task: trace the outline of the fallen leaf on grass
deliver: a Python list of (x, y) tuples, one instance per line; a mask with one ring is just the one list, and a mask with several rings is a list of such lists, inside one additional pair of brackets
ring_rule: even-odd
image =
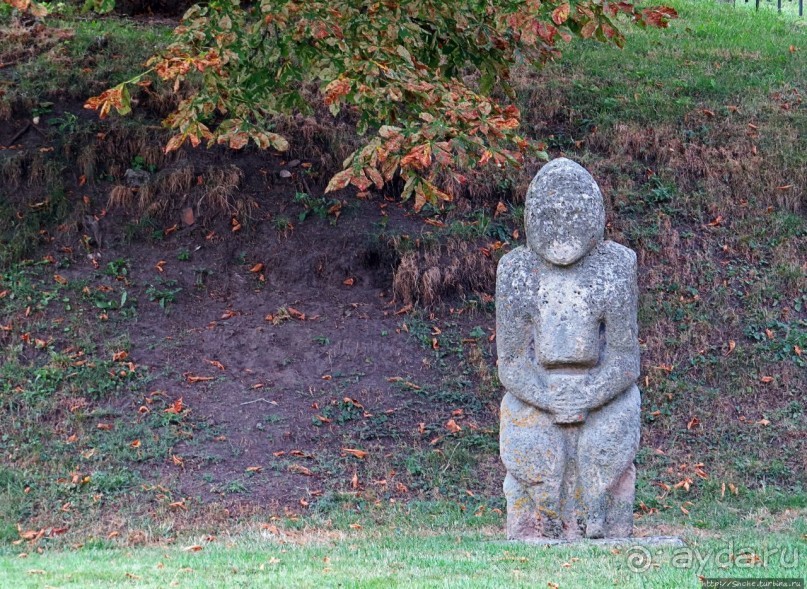
[(23, 531), (18, 525), (18, 533), (21, 539), (26, 541), (37, 540), (45, 536), (45, 529), (36, 530), (38, 531), (33, 530)]
[(288, 468), (289, 472), (306, 476), (313, 476), (313, 472), (306, 467), (298, 464), (291, 464)]
[(104, 422), (96, 424), (97, 429), (103, 431), (109, 431), (113, 429), (113, 425), (109, 423), (102, 423)]
[(454, 419), (451, 419), (446, 422), (445, 427), (450, 433), (457, 433), (462, 430), (461, 426), (458, 425)]
[(368, 452), (362, 450), (356, 449), (346, 448), (342, 448), (342, 453), (349, 454), (359, 459), (364, 459), (368, 456)]
[(201, 545), (194, 545), (184, 548), (185, 551), (193, 552), (197, 552), (202, 551), (204, 547)]
[(225, 366), (220, 362), (215, 360), (207, 360), (205, 361), (222, 371), (225, 370)]
[(215, 377), (209, 376), (200, 376), (194, 375), (190, 373), (185, 373), (186, 380), (191, 384), (201, 382), (206, 382), (211, 381), (215, 379)]
[(303, 313), (292, 307), (287, 307), (287, 310), (290, 316), (301, 321), (305, 321), (306, 317), (307, 316)]
[(185, 407), (183, 402), (183, 398), (181, 397), (173, 402), (169, 407), (164, 410), (165, 413), (174, 414), (178, 414), (182, 412)]
[(62, 276), (58, 274), (54, 274), (54, 280), (59, 284), (64, 285), (68, 284), (68, 280)]
[(255, 265), (251, 267), (249, 271), (252, 273), (260, 273), (265, 267), (263, 263), (256, 263)]
[(138, 440), (134, 440), (134, 441), (130, 443), (130, 447), (134, 449), (136, 449), (140, 447), (141, 446), (141, 442), (138, 438)]
[(245, 472), (249, 472), (258, 473), (262, 472), (262, 466), (250, 466), (245, 469)]
[(113, 361), (118, 362), (124, 360), (128, 357), (129, 354), (126, 350), (123, 350), (113, 353), (113, 358), (112, 356)]
[(164, 266), (168, 263), (164, 260), (159, 260), (156, 265), (155, 263), (155, 268), (158, 272), (163, 273), (164, 271)]
[(771, 376), (762, 376), (760, 379), (761, 382), (765, 384), (768, 384), (770, 383), (775, 379)]

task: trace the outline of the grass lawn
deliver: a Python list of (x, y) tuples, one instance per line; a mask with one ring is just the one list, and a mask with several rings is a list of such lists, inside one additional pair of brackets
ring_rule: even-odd
[(145, 587), (561, 587), (565, 588), (620, 587), (647, 587), (670, 588), (701, 587), (699, 577), (802, 578), (807, 574), (807, 545), (790, 534), (771, 534), (763, 538), (753, 533), (717, 538), (690, 536), (688, 547), (646, 548), (634, 546), (602, 546), (544, 547), (504, 542), (499, 530), (470, 532), (466, 529), (416, 531), (379, 528), (371, 532), (322, 533), (312, 530), (285, 541), (268, 533), (247, 532), (232, 538), (222, 537), (210, 542), (190, 539), (173, 546), (132, 549), (80, 549), (22, 557), (8, 556), (0, 558), (0, 584), (4, 587), (101, 587), (122, 586)]
[(698, 518), (688, 521), (665, 514), (646, 516), (637, 521), (636, 536), (677, 535), (687, 546), (654, 546), (631, 542), (621, 545), (540, 546), (507, 542), (503, 536), (503, 516), (495, 510), (471, 510), (453, 501), (414, 502), (407, 504), (371, 504), (344, 499), (307, 516), (246, 522), (218, 535), (183, 535), (165, 543), (141, 546), (124, 546), (120, 539), (93, 539), (71, 546), (55, 539), (54, 549), (24, 543), (0, 547), (0, 587), (257, 587), (546, 587), (550, 588), (633, 587), (681, 588), (700, 587), (700, 578), (804, 578), (807, 573), (807, 522), (801, 509), (767, 509), (757, 497), (749, 497), (746, 505), (757, 504), (753, 510), (738, 508), (730, 501), (699, 504)]

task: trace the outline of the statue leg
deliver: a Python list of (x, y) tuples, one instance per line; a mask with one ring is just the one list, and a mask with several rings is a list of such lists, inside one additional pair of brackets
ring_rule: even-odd
[(640, 397), (638, 388), (633, 386), (605, 406), (590, 413), (582, 429), (577, 451), (579, 470), (579, 485), (585, 509), (586, 528), (585, 533), (587, 538), (620, 537), (631, 536), (635, 487), (635, 469), (633, 462), (639, 444), (640, 424)]
[(552, 422), (551, 416), (507, 394), (502, 401), (501, 414), (500, 445), (501, 456), (508, 473), (503, 486), (507, 502), (507, 534), (509, 539), (526, 539), (540, 537), (558, 538), (562, 536), (563, 530), (561, 518), (561, 485), (565, 463), (565, 447), (562, 433), (559, 427)]

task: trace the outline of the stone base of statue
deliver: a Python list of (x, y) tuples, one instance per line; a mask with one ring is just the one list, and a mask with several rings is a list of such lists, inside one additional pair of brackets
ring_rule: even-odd
[(541, 538), (534, 538), (522, 540), (511, 540), (511, 542), (519, 542), (541, 546), (561, 546), (583, 545), (618, 547), (631, 547), (636, 546), (648, 548), (683, 547), (687, 545), (681, 538), (673, 536), (649, 536), (643, 537), (639, 537), (616, 538), (586, 539), (569, 540), (563, 539)]

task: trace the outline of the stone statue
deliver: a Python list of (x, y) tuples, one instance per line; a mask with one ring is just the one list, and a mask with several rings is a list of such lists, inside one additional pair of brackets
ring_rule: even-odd
[(525, 218), (527, 244), (503, 256), (497, 270), (496, 313), (499, 378), (507, 390), (501, 405), (500, 453), (507, 471), (504, 487), (507, 503), (507, 536), (512, 539), (628, 538), (632, 532), (635, 479), (634, 459), (640, 436), (640, 393), (635, 383), (640, 371), (637, 329), (637, 275), (635, 252), (604, 238), (605, 213), (600, 189), (589, 173), (578, 164), (562, 157), (544, 166), (534, 178), (527, 192)]

